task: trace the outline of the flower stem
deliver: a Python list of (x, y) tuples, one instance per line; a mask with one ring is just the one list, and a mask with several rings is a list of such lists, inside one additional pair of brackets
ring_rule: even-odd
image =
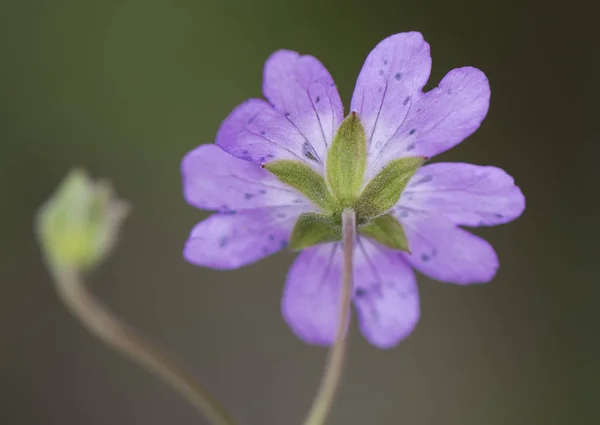
[(161, 378), (184, 396), (214, 425), (234, 425), (235, 422), (225, 409), (218, 404), (211, 394), (204, 388), (185, 370), (165, 353), (145, 340), (132, 328), (119, 320), (108, 309), (98, 302), (85, 286), (76, 270), (68, 267), (53, 267), (52, 270), (56, 285), (57, 292), (66, 306), (83, 324), (90, 331), (103, 341), (116, 350), (124, 354)]
[(345, 355), (347, 335), (349, 323), (353, 283), (353, 251), (356, 235), (355, 212), (350, 209), (344, 211), (342, 215), (343, 270), (342, 281), (340, 291), (338, 325), (335, 343), (331, 348), (320, 387), (312, 407), (304, 423), (306, 425), (324, 425), (334, 400), (341, 379)]

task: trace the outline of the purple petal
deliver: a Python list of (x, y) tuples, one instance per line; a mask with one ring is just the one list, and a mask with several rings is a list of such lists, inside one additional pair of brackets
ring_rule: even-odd
[(250, 99), (240, 105), (224, 120), (219, 129), (216, 138), (216, 143), (224, 150), (232, 155), (244, 160), (262, 164), (277, 160), (287, 159), (304, 161), (318, 170), (322, 170), (322, 164), (319, 160), (302, 134), (288, 118), (276, 111), (268, 102), (258, 99)]
[(302, 252), (295, 261), (288, 274), (282, 301), (282, 315), (297, 336), (310, 344), (327, 345), (331, 344), (335, 339), (338, 317), (339, 291), (341, 280), (342, 254), (341, 243), (329, 243), (315, 246)]
[(430, 48), (419, 32), (409, 32), (393, 35), (380, 42), (369, 54), (358, 77), (351, 104), (352, 111), (358, 112), (364, 126), (371, 156), (376, 156), (386, 143), (396, 136), (402, 124), (412, 109), (414, 104), (422, 94), (421, 90), (428, 80), (431, 68)]
[(200, 146), (186, 155), (182, 162), (182, 169), (184, 192), (185, 197), (188, 203), (202, 209), (217, 210), (232, 213), (236, 211), (265, 207), (310, 205), (310, 201), (301, 194), (282, 183), (273, 175), (259, 165), (239, 159), (225, 152), (216, 145), (209, 144)]
[(401, 253), (383, 247), (367, 238), (360, 238), (355, 257), (355, 291), (354, 301), (359, 317), (361, 331), (368, 341), (379, 348), (389, 348), (396, 345), (413, 331), (419, 319), (419, 298), (414, 273), (405, 261)]
[(420, 168), (412, 178), (402, 195), (396, 208), (400, 213), (409, 214), (411, 209), (423, 210), (441, 214), (447, 217), (455, 224), (470, 226), (488, 226), (506, 223), (520, 216), (525, 207), (525, 199), (521, 191), (514, 183), (514, 179), (504, 171), (498, 168), (489, 166), (480, 166), (462, 163), (435, 163)]
[(255, 262), (280, 250), (287, 245), (292, 228), (299, 215), (307, 209), (300, 207), (278, 207), (255, 210), (250, 210), (235, 214), (215, 214), (195, 226), (190, 235), (184, 249), (184, 256), (187, 261), (196, 265), (220, 269), (234, 269)]
[[(394, 346), (414, 329), (419, 317), (419, 303), (414, 274), (403, 258), (402, 254), (382, 247), (366, 238), (360, 237), (355, 248), (354, 264), (355, 294), (353, 298), (360, 321), (361, 331), (370, 343), (381, 348), (388, 348)], [(328, 345), (334, 342), (338, 323), (339, 293), (342, 274), (342, 249), (340, 243), (329, 243), (310, 248), (301, 253), (294, 263), (288, 275), (282, 301), (282, 312), (285, 319), (297, 336), (311, 344)]]
[(396, 209), (393, 213), (403, 226), (409, 243), (410, 254), (403, 254), (412, 265), (426, 275), (437, 280), (452, 283), (462, 284), (481, 283), (490, 281), (494, 276), (499, 266), (498, 259), (494, 250), (488, 242), (456, 226), (444, 216), (416, 210)]
[(371, 152), (372, 156), (371, 161), (372, 167), (371, 174), (377, 171), (391, 160), (399, 157), (410, 156), (424, 156), (431, 157), (452, 148), (473, 133), (480, 125), (488, 111), (490, 95), (490, 88), (487, 78), (480, 70), (470, 67), (465, 67), (450, 71), (441, 82), (438, 87), (424, 94), (418, 93), (412, 102), (407, 103), (410, 108), (402, 122), (397, 122), (394, 128), (394, 134), (383, 144), (381, 150)]
[(295, 52), (286, 50), (280, 50), (271, 55), (265, 64), (263, 90), (265, 95), (278, 112), (285, 116), (302, 134), (318, 160), (324, 163), (328, 147), (331, 143), (335, 133), (343, 119), (343, 106), (335, 84), (331, 76), (324, 66), (315, 58), (311, 56), (302, 56)]

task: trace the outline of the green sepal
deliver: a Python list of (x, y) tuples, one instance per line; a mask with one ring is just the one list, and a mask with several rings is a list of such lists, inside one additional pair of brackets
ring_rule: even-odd
[(323, 177), (309, 166), (299, 161), (287, 160), (280, 160), (265, 164), (263, 167), (276, 176), (284, 183), (296, 189), (303, 194), (320, 208), (327, 211), (333, 211), (335, 202), (330, 193)]
[(294, 227), (290, 238), (289, 249), (299, 251), (319, 243), (335, 241), (341, 239), (341, 224), (335, 220), (330, 216), (317, 213), (302, 213), (299, 217)]
[(333, 140), (327, 156), (326, 173), (327, 181), (335, 197), (344, 205), (352, 203), (356, 198), (362, 186), (367, 158), (367, 152), (365, 132), (363, 127), (357, 114), (353, 112), (342, 122)]
[(427, 158), (424, 157), (407, 157), (398, 159), (392, 161), (381, 170), (366, 186), (355, 205), (356, 212), (361, 221), (367, 221), (371, 218), (381, 215), (389, 211), (398, 201), (402, 192), (410, 179)]
[(390, 248), (403, 251), (410, 252), (407, 239), (401, 224), (390, 214), (386, 214), (378, 217), (372, 220), (367, 224), (359, 228), (359, 232), (364, 235), (372, 238), (381, 244)]

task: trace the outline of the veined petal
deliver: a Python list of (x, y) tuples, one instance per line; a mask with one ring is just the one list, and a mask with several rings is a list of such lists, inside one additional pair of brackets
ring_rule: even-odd
[(305, 250), (299, 255), (293, 264), (287, 276), (282, 302), (282, 315), (297, 336), (308, 343), (320, 345), (329, 345), (335, 340), (338, 318), (340, 283), (341, 285), (343, 255), (340, 243), (325, 243)]
[(358, 241), (358, 246), (355, 256), (355, 290), (354, 303), (358, 313), (361, 331), (367, 340), (372, 344), (380, 348), (390, 348), (396, 345), (413, 331), (418, 321), (420, 312), (418, 291), (414, 273), (404, 259), (402, 253), (386, 248), (367, 238), (361, 237)]
[[(419, 155), (431, 157), (452, 148), (477, 130), (485, 117), (489, 108), (490, 92), (489, 82), (484, 74), (480, 70), (470, 67), (465, 67), (452, 70), (444, 78), (438, 87), (424, 94), (419, 92), (408, 103), (409, 109), (404, 120), (395, 124), (393, 135), (383, 141), (380, 150), (371, 151), (372, 174), (388, 162), (398, 157)], [(403, 102), (400, 98), (396, 102)]]
[(358, 77), (351, 103), (351, 109), (359, 114), (366, 133), (370, 156), (376, 157), (386, 143), (395, 136), (402, 124), (409, 114), (417, 97), (422, 94), (421, 90), (428, 80), (431, 68), (430, 48), (419, 32), (409, 32), (392, 35), (380, 42), (369, 54)]
[(316, 155), (316, 159), (324, 165), (328, 146), (330, 146), (335, 133), (343, 119), (343, 106), (333, 79), (325, 67), (313, 56), (303, 56), (295, 52), (287, 50), (280, 50), (271, 55), (265, 65), (264, 73), (263, 90), (266, 97), (280, 114), (286, 117), (302, 135), (305, 143), (309, 144)]
[(185, 156), (181, 166), (183, 179), (184, 195), (188, 203), (202, 209), (215, 210), (230, 212), (267, 207), (299, 205), (306, 206), (312, 204), (301, 193), (282, 183), (279, 179), (259, 165), (239, 159), (225, 152), (215, 144), (206, 144), (194, 149)]
[[(361, 331), (369, 342), (381, 348), (388, 348), (396, 344), (412, 331), (419, 318), (419, 303), (414, 274), (399, 252), (387, 249), (363, 237), (358, 237), (354, 253), (354, 294), (353, 299), (359, 316)], [(288, 275), (282, 302), (282, 310), (284, 318), (298, 337), (311, 344), (328, 345), (334, 342), (338, 324), (339, 294), (342, 275), (343, 256), (341, 243), (325, 243), (303, 251), (293, 264)]]
[(195, 226), (190, 235), (184, 249), (184, 256), (187, 261), (196, 265), (220, 269), (234, 269), (252, 263), (281, 250), (287, 245), (294, 224), (300, 214), (306, 211), (305, 207), (295, 206), (258, 209), (245, 211), (235, 214), (215, 214)]
[(439, 214), (405, 208), (395, 208), (392, 213), (401, 223), (408, 239), (410, 254), (402, 253), (410, 264), (426, 275), (434, 279), (445, 282), (461, 284), (482, 283), (490, 281), (495, 275), (499, 266), (497, 255), (491, 245), (486, 241), (458, 227), (447, 218)]
[(405, 120), (396, 133), (382, 149), (376, 161), (378, 165), (383, 165), (388, 161), (399, 156), (420, 155), (431, 157), (452, 148), (472, 134), (478, 129), (486, 115), (490, 104), (490, 86), (485, 74), (476, 68), (465, 67), (451, 70), (435, 89), (419, 96)]
[(521, 191), (514, 183), (514, 179), (504, 171), (498, 168), (489, 166), (480, 166), (463, 163), (437, 163), (421, 167), (412, 178), (402, 195), (396, 208), (401, 210), (404, 206), (406, 211), (413, 209), (427, 211), (443, 215), (455, 224), (470, 226), (491, 226), (509, 222), (520, 216), (525, 207), (525, 199)]
[(216, 136), (216, 143), (225, 151), (241, 159), (259, 164), (263, 164), (277, 160), (303, 160), (320, 172), (323, 168), (321, 158), (301, 132), (285, 115), (277, 111), (268, 102), (258, 99), (250, 99), (234, 109), (221, 125)]

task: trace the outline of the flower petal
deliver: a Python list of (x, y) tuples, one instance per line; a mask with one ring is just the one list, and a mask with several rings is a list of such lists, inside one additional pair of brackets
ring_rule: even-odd
[(311, 56), (302, 56), (295, 52), (287, 50), (280, 50), (271, 55), (265, 64), (263, 90), (266, 97), (280, 114), (284, 115), (302, 134), (306, 142), (312, 146), (317, 158), (324, 164), (327, 152), (335, 133), (343, 119), (343, 106), (333, 79), (325, 67), (315, 58)]
[(412, 265), (426, 275), (437, 280), (452, 283), (462, 284), (481, 283), (490, 281), (496, 273), (499, 266), (498, 259), (494, 250), (488, 242), (458, 227), (447, 218), (442, 215), (421, 211), (405, 209), (395, 209), (393, 213), (403, 226), (409, 243), (410, 254), (403, 254)]
[(184, 256), (187, 261), (196, 265), (220, 269), (234, 269), (255, 262), (280, 250), (286, 246), (294, 224), (300, 214), (307, 210), (302, 207), (278, 207), (244, 211), (236, 214), (215, 214), (195, 226), (192, 231), (186, 243), (184, 250)]
[[(401, 253), (381, 247), (376, 243), (364, 237), (358, 237), (358, 244), (355, 248), (354, 263), (355, 294), (353, 298), (359, 317), (361, 330), (369, 342), (381, 348), (391, 347), (407, 336), (414, 328), (419, 318), (419, 301), (414, 275)], [(341, 243), (329, 243), (315, 246), (302, 252), (292, 266), (288, 275), (282, 301), (282, 312), (285, 319), (297, 336), (310, 344), (329, 345), (335, 340), (338, 320), (339, 294), (342, 275), (343, 256)]]
[(236, 157), (259, 164), (264, 164), (272, 161), (288, 159), (305, 161), (319, 171), (323, 169), (322, 162), (318, 155), (302, 134), (288, 118), (278, 112), (266, 101), (259, 99), (250, 99), (234, 109), (221, 125), (216, 136), (216, 143), (225, 151)]
[(414, 273), (404, 259), (402, 253), (386, 248), (367, 238), (359, 238), (357, 251), (355, 257), (355, 290), (354, 303), (358, 313), (361, 331), (367, 340), (372, 344), (380, 348), (390, 348), (396, 345), (413, 331), (418, 321), (420, 312), (418, 291)]
[(429, 211), (442, 214), (458, 225), (475, 226), (488, 226), (501, 224), (511, 221), (520, 216), (525, 207), (525, 199), (521, 191), (514, 183), (514, 179), (504, 171), (498, 168), (489, 166), (480, 166), (463, 163), (437, 163), (421, 167), (412, 178), (402, 195), (396, 208), (402, 210), (402, 208)]
[(296, 259), (287, 276), (282, 302), (282, 311), (283, 317), (298, 337), (310, 344), (327, 345), (331, 344), (335, 339), (338, 318), (339, 298), (339, 292), (342, 274), (342, 251), (340, 243), (326, 243), (304, 250)]
[(366, 132), (370, 155), (376, 157), (385, 144), (395, 137), (414, 104), (422, 94), (421, 90), (428, 80), (431, 68), (430, 48), (419, 32), (409, 32), (392, 35), (380, 42), (369, 54), (358, 77), (351, 103), (351, 109), (359, 114)]
[(438, 87), (424, 94), (418, 93), (413, 100), (408, 103), (410, 110), (406, 114), (404, 121), (395, 123), (393, 135), (384, 141), (381, 150), (373, 152), (372, 165), (374, 173), (392, 159), (405, 156), (424, 156), (431, 157), (447, 150), (458, 144), (470, 135), (478, 128), (485, 117), (489, 108), (490, 92), (489, 82), (483, 72), (475, 68), (468, 67), (451, 70), (441, 82)]
[(188, 203), (202, 209), (217, 210), (228, 212), (265, 207), (310, 205), (310, 201), (301, 194), (283, 183), (276, 177), (259, 165), (239, 159), (225, 152), (216, 145), (209, 144), (200, 146), (187, 154), (182, 161), (182, 168), (184, 195)]

